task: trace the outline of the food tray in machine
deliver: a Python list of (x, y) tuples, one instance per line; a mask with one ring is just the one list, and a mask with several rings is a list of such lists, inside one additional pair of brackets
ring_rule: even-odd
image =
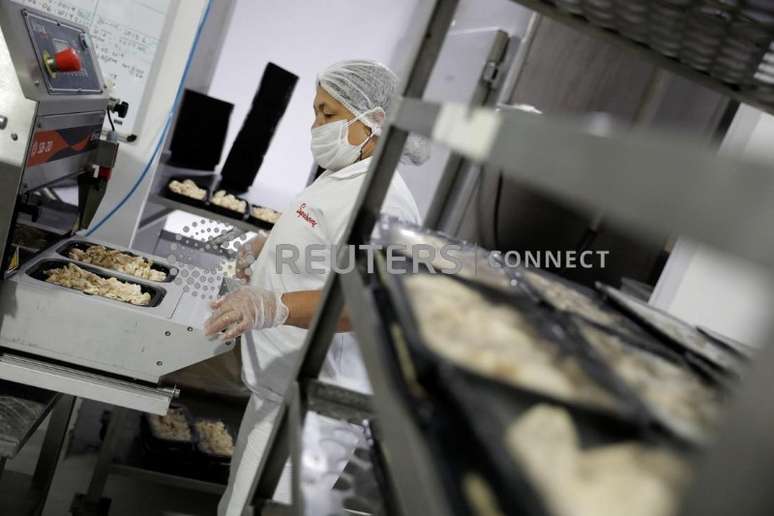
[[(160, 282), (167, 283), (174, 281), (178, 272), (176, 268), (158, 262), (154, 260), (142, 257), (130, 251), (122, 250), (118, 250), (122, 253), (134, 257), (138, 257), (146, 259), (150, 264), (150, 268), (157, 271), (163, 272), (167, 277)], [(69, 260), (73, 260), (80, 263), (80, 261), (69, 256), (69, 252), (73, 249), (77, 249), (83, 251), (100, 244), (92, 244), (84, 241), (72, 240), (63, 245), (58, 249), (58, 253)], [(119, 271), (115, 271), (121, 274), (134, 277), (131, 274)], [(115, 249), (106, 246), (102, 246), (111, 251)], [(146, 281), (153, 281), (143, 278), (137, 278)], [(91, 264), (86, 264), (102, 268), (103, 267)]]
[[(85, 270), (105, 279), (115, 278), (123, 282), (139, 285), (143, 293), (148, 293), (151, 297), (150, 302), (146, 305), (137, 305), (124, 301), (112, 299), (103, 296), (93, 295), (102, 299), (143, 308), (151, 308), (158, 307), (163, 300), (166, 293), (164, 289), (154, 286), (149, 285), (141, 281), (137, 281), (133, 279), (128, 279), (127, 276), (119, 274), (109, 274), (89, 265), (77, 264), (81, 269)], [(63, 267), (74, 262), (67, 260), (48, 259), (40, 261), (31, 268), (27, 270), (27, 275), (35, 279), (45, 282), (50, 285), (62, 288), (69, 288), (51, 283), (46, 281), (48, 277), (46, 272), (50, 270)], [(87, 296), (92, 296), (92, 295), (73, 288), (69, 289)]]

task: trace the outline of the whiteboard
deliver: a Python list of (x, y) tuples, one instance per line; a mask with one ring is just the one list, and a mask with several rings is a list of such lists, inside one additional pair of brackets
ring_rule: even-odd
[(153, 73), (168, 14), (173, 0), (15, 0), (21, 4), (51, 14), (88, 28), (105, 80), (114, 87), (112, 96), (128, 102), (130, 106), (128, 116), (124, 120), (114, 119), (118, 131), (125, 136), (134, 134), (141, 113), (148, 83)]

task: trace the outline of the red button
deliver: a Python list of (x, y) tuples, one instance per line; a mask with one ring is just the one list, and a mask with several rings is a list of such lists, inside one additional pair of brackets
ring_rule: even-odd
[(75, 50), (71, 48), (67, 48), (55, 54), (54, 59), (55, 67), (57, 72), (76, 72), (81, 71), (82, 67), (80, 58)]

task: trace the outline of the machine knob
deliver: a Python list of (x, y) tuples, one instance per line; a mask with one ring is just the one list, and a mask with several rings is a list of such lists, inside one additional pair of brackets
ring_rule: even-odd
[(81, 59), (76, 51), (71, 48), (67, 48), (55, 54), (51, 68), (57, 72), (76, 72), (81, 71), (82, 67)]

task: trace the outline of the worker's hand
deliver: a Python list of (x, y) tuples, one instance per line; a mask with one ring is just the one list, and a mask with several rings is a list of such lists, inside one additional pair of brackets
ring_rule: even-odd
[(207, 336), (212, 336), (224, 330), (223, 341), (231, 340), (253, 329), (263, 329), (280, 326), (286, 322), (289, 314), (288, 308), (282, 301), (282, 294), (255, 287), (243, 287), (238, 290), (218, 299), (210, 304), (214, 314), (205, 322), (204, 331)]
[(242, 245), (239, 249), (236, 264), (236, 278), (241, 280), (248, 281), (250, 277), (251, 267), (257, 258), (265, 242), (265, 238), (261, 235), (257, 235)]

